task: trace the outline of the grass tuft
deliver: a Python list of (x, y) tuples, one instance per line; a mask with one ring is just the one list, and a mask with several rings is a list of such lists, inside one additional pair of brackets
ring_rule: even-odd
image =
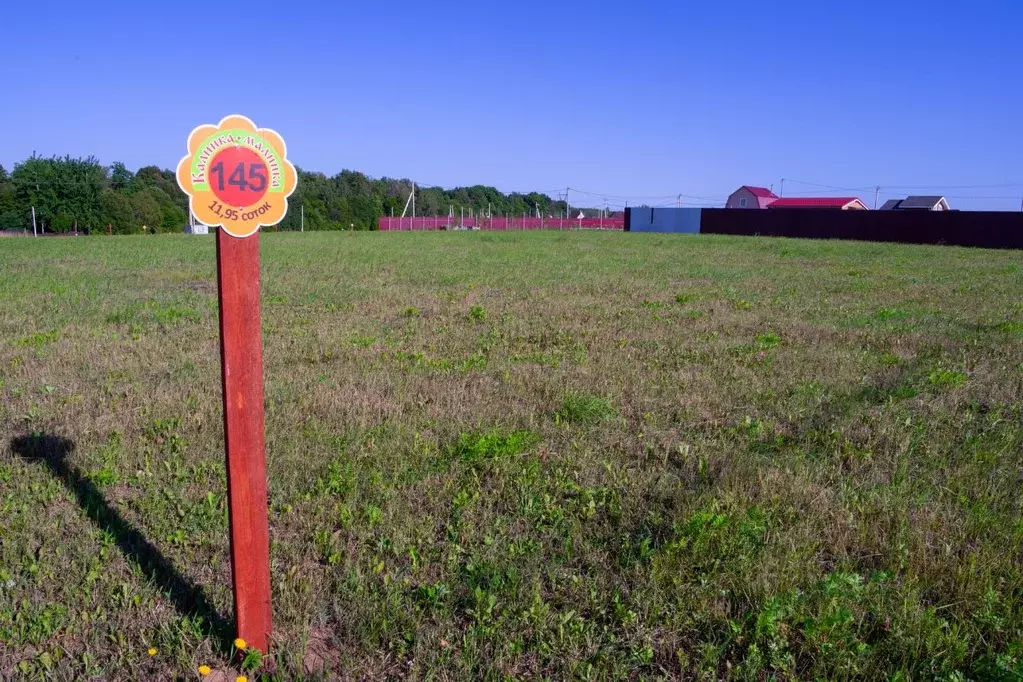
[(485, 308), (481, 305), (474, 305), (469, 310), (466, 316), (467, 320), (478, 324), (486, 321), (487, 315)]
[(458, 439), (450, 448), (450, 455), (454, 458), (467, 463), (474, 463), (500, 459), (524, 453), (540, 439), (536, 433), (528, 430), (518, 430), (510, 432), (503, 432), (497, 429), (480, 432), (466, 432), (460, 433)]
[(583, 425), (592, 425), (614, 417), (618, 414), (608, 400), (604, 397), (575, 392), (569, 392), (563, 397), (561, 406), (554, 416), (560, 421)]
[(777, 347), (781, 342), (781, 337), (776, 333), (774, 331), (761, 334), (756, 337), (756, 346), (760, 349), (767, 349)]
[(35, 348), (41, 348), (45, 346), (56, 342), (60, 337), (60, 333), (55, 330), (48, 332), (39, 332), (23, 337), (18, 340), (19, 345)]
[(961, 371), (939, 368), (931, 372), (928, 376), (928, 382), (936, 387), (949, 389), (958, 387), (967, 382), (967, 375)]

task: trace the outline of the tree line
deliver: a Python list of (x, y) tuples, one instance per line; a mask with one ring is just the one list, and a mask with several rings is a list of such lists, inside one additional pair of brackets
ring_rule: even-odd
[[(94, 157), (43, 157), (35, 155), (15, 165), (10, 173), (0, 164), (0, 230), (32, 230), (33, 208), (38, 229), (53, 233), (120, 234), (183, 232), (189, 221), (187, 198), (177, 185), (174, 171), (146, 165), (133, 173), (118, 161), (106, 167)], [(345, 170), (333, 176), (298, 169), (298, 186), (290, 199), (288, 215), (276, 229), (299, 230), (304, 217), (305, 230), (376, 229), (379, 216), (402, 215), (414, 183), (407, 179), (371, 178), (357, 171)], [(534, 215), (538, 209), (544, 216), (559, 216), (569, 210), (566, 202), (538, 192), (505, 194), (493, 187), (477, 186), (450, 189), (415, 186), (416, 215), (440, 216), (468, 214)]]

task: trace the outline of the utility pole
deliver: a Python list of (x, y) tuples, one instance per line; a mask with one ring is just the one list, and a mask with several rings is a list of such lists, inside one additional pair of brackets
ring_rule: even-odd
[(569, 194), (569, 187), (566, 187), (565, 196), (565, 202), (566, 206), (565, 211), (566, 215), (566, 219), (570, 218)]
[(38, 236), (36, 224), (36, 218), (35, 209), (33, 205), (31, 209), (32, 216), (33, 236)]
[(875, 197), (873, 209), (875, 210), (877, 209), (878, 197), (880, 189), (880, 186), (876, 186), (875, 189)]
[[(405, 216), (409, 208), (410, 204), (413, 206), (413, 218), (414, 216), (414, 203), (415, 185), (413, 182), (410, 194), (399, 220), (399, 231), (403, 229), (402, 220)], [(412, 225), (410, 222), (410, 230), (412, 229)]]
[[(304, 232), (304, 202), (300, 207), (300, 232)], [(393, 206), (391, 211), (391, 215), (393, 219)]]
[(785, 180), (783, 177), (780, 182), (780, 186), (779, 197), (784, 197), (784, 184)]

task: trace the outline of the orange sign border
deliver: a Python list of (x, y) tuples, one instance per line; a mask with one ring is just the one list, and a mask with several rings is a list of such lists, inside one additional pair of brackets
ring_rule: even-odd
[[(196, 126), (188, 136), (187, 145), (188, 154), (179, 161), (176, 171), (177, 184), (189, 198), (189, 210), (202, 223), (220, 228), (232, 237), (243, 238), (253, 235), (262, 227), (269, 227), (282, 221), (288, 211), (288, 199), (297, 187), (297, 172), (293, 164), (287, 160), (287, 148), (282, 136), (273, 129), (257, 127), (253, 121), (244, 115), (234, 114), (223, 117), (217, 125), (207, 124)], [(246, 140), (256, 143), (256, 151), (267, 158), (271, 167), (271, 188), (274, 170), (271, 166), (277, 166), (278, 189), (269, 189), (254, 206), (224, 207), (209, 187), (206, 166), (218, 146), (234, 143), (241, 144), (243, 139), (239, 134), (252, 133)], [(239, 217), (229, 221), (223, 213), (235, 212)], [(220, 204), (221, 216), (210, 206), (215, 203)], [(225, 131), (234, 131), (234, 141)], [(199, 167), (199, 176), (195, 175), (195, 167)], [(197, 158), (205, 153), (206, 159)]]

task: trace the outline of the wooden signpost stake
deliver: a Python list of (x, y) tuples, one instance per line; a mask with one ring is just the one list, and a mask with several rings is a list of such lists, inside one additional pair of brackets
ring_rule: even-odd
[(287, 161), (284, 141), (274, 130), (257, 128), (250, 119), (236, 115), (223, 118), (218, 125), (198, 126), (188, 138), (188, 153), (177, 166), (177, 181), (189, 198), (191, 212), (201, 223), (222, 228), (217, 231), (217, 261), (224, 416), (232, 578), (237, 636), (245, 640), (248, 646), (268, 653), (272, 624), (263, 392), (258, 227), (278, 224), (287, 212), (287, 199), (298, 183), (294, 167)]
[(217, 272), (219, 299), (224, 422), (229, 510), (231, 563), (237, 634), (250, 645), (266, 653), (271, 629), (271, 600), (267, 503), (267, 487), (264, 428), (259, 265), (259, 234), (240, 239), (217, 230)]

